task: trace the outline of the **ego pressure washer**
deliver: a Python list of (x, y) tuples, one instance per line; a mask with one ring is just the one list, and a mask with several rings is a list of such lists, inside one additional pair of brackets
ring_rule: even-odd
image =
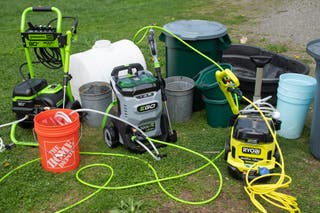
[[(176, 142), (177, 138), (176, 131), (172, 129), (166, 103), (166, 98), (164, 81), (161, 76), (160, 66), (157, 57), (157, 50), (154, 38), (154, 31), (151, 29), (148, 36), (150, 50), (154, 60), (156, 74), (156, 78), (150, 71), (144, 69), (140, 64), (136, 63), (116, 67), (112, 70), (110, 83), (114, 93), (118, 105), (117, 116), (129, 123), (118, 120), (110, 118), (110, 122), (104, 127), (104, 138), (108, 147), (112, 148), (120, 143), (130, 150), (136, 153), (142, 153), (152, 148), (157, 152), (156, 148), (162, 145), (156, 145), (147, 140), (146, 136), (152, 138), (168, 142)], [(137, 128), (146, 134), (144, 136)], [(148, 141), (150, 145), (145, 145)]]
[[(258, 100), (254, 103), (259, 107), (259, 110), (255, 109), (252, 105), (248, 105), (245, 109), (239, 111), (234, 101), (233, 94), (239, 97), (243, 97), (241, 91), (237, 88), (239, 85), (239, 81), (235, 75), (230, 70), (226, 69), (225, 71), (216, 71), (216, 79), (221, 89), (226, 97), (235, 116), (232, 120), (231, 136), (226, 140), (225, 147), (225, 159), (228, 165), (228, 169), (231, 175), (238, 179), (244, 178), (247, 172), (250, 171), (248, 175), (250, 181), (251, 180), (262, 175), (270, 173), (276, 166), (280, 159), (279, 153), (277, 149), (275, 140), (266, 123), (267, 121), (273, 132), (280, 129), (281, 123), (278, 114), (271, 104), (266, 103), (266, 98)], [(258, 168), (251, 168), (256, 162), (260, 162)], [(266, 120), (265, 121), (258, 111), (261, 110), (265, 116)]]
[[(12, 99), (12, 110), (16, 115), (16, 120), (27, 118), (18, 123), (20, 126), (28, 128), (29, 127), (33, 127), (33, 120), (34, 116), (44, 109), (57, 108), (69, 108), (73, 109), (80, 108), (79, 102), (74, 100), (71, 92), (71, 88), (69, 82), (71, 78), (68, 72), (69, 68), (70, 48), (71, 42), (76, 34), (78, 24), (78, 20), (74, 17), (62, 17), (60, 10), (54, 7), (29, 7), (24, 10), (21, 19), (20, 31), (27, 62), (20, 66), (20, 71), (24, 81), (15, 86)], [(59, 84), (48, 84), (47, 80), (35, 77), (33, 66), (36, 63), (40, 63), (50, 69), (57, 69), (62, 68), (64, 73), (63, 81), (63, 85)], [(44, 13), (46, 16), (53, 12), (57, 16), (45, 25), (32, 23), (27, 19), (27, 15), (31, 13)], [(62, 19), (71, 19), (74, 21), (71, 29), (66, 31), (66, 33), (62, 33)], [(36, 62), (31, 59), (30, 49), (33, 49), (37, 60)], [(21, 68), (26, 64), (28, 68), (28, 74), (24, 75)]]

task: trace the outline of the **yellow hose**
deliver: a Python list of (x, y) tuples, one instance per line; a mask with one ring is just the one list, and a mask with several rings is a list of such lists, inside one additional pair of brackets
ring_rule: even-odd
[[(279, 152), (280, 158), (280, 163), (274, 161), (275, 164), (278, 165), (282, 172), (278, 173), (275, 173), (263, 175), (253, 179), (249, 183), (249, 175), (250, 171), (257, 167), (266, 161), (260, 161), (252, 165), (247, 172), (245, 177), (246, 185), (244, 188), (246, 192), (250, 198), (251, 202), (262, 212), (267, 212), (263, 206), (257, 199), (258, 196), (269, 203), (282, 209), (286, 210), (290, 212), (301, 212), (296, 201), (295, 197), (277, 191), (278, 189), (287, 188), (292, 181), (291, 177), (285, 174), (285, 169), (283, 157), (281, 150), (276, 137), (276, 132), (272, 130), (265, 116), (261, 110), (251, 101), (247, 97), (242, 96), (242, 98), (252, 105), (261, 115), (265, 122), (269, 130), (272, 135), (273, 139), (276, 144), (276, 147)], [(133, 38), (133, 41), (138, 44), (145, 38), (147, 34), (147, 30), (153, 28), (161, 30), (175, 38), (195, 52), (214, 64), (222, 71), (225, 71), (219, 64), (201, 52), (190, 45), (174, 34), (167, 30), (161, 27), (157, 26), (146, 26), (137, 31)], [(279, 178), (276, 183), (262, 184), (257, 183), (257, 181), (268, 176), (276, 176)], [(138, 35), (145, 30), (144, 35), (136, 42)], [(238, 101), (236, 97), (236, 102)]]
[[(258, 197), (262, 198), (265, 201), (279, 208), (286, 210), (290, 212), (301, 212), (298, 206), (296, 198), (290, 195), (285, 194), (277, 191), (280, 189), (287, 188), (292, 181), (291, 177), (285, 174), (285, 167), (283, 157), (283, 155), (276, 137), (276, 133), (271, 127), (265, 116), (261, 110), (251, 101), (247, 97), (242, 96), (242, 98), (250, 104), (259, 112), (266, 124), (272, 136), (275, 143), (280, 156), (280, 163), (273, 161), (281, 169), (281, 173), (273, 173), (260, 176), (249, 181), (249, 174), (252, 169), (255, 168), (269, 160), (265, 160), (252, 164), (245, 176), (246, 185), (244, 188), (250, 199), (253, 204), (263, 213), (267, 213), (267, 211), (261, 203), (257, 198)], [(265, 184), (258, 183), (258, 180), (268, 177), (274, 177), (274, 176), (278, 177), (277, 183), (263, 183)]]

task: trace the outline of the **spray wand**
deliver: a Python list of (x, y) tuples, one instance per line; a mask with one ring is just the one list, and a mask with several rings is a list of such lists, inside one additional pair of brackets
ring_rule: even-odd
[(162, 79), (160, 63), (158, 59), (157, 51), (157, 47), (156, 42), (154, 38), (154, 30), (151, 28), (150, 28), (148, 36), (149, 45), (151, 54), (154, 62), (154, 67), (156, 74), (157, 77), (159, 81), (161, 92), (162, 97), (162, 101), (164, 105), (166, 113), (168, 117), (169, 131), (169, 136), (173, 142), (177, 140), (176, 132), (172, 128), (171, 122), (168, 110), (167, 103), (167, 98), (165, 88), (165, 82), (163, 78)]

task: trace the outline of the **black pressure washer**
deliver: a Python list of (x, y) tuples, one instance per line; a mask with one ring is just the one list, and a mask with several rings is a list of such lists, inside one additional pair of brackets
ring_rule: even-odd
[[(151, 148), (155, 150), (160, 144), (154, 144), (146, 139), (147, 137), (169, 142), (177, 142), (177, 135), (176, 131), (172, 129), (169, 115), (166, 103), (167, 99), (165, 91), (165, 83), (161, 75), (160, 65), (158, 61), (156, 43), (154, 39), (154, 31), (151, 29), (148, 36), (149, 44), (155, 67), (156, 77), (149, 71), (143, 69), (142, 65), (137, 63), (115, 67), (112, 71), (110, 83), (116, 98), (118, 105), (117, 116), (123, 121), (110, 118), (110, 122), (104, 127), (104, 139), (108, 147), (112, 148), (120, 143), (130, 150), (136, 153), (142, 153)], [(141, 129), (145, 134), (141, 134)], [(148, 146), (145, 142), (149, 142)]]

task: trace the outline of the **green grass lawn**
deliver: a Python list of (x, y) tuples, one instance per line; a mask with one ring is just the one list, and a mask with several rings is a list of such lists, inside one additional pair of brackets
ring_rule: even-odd
[[(250, 21), (243, 12), (244, 8), (231, 1), (186, 0), (154, 0), (150, 1), (134, 0), (116, 0), (50, 1), (50, 5), (44, 5), (43, 1), (1, 1), (0, 38), (1, 43), (0, 60), (2, 77), (0, 81), (0, 124), (15, 121), (15, 116), (11, 110), (11, 99), (14, 86), (22, 80), (18, 70), (20, 65), (26, 61), (19, 32), (21, 13), (28, 6), (54, 6), (60, 9), (63, 15), (75, 16), (79, 18), (78, 38), (71, 48), (73, 54), (90, 48), (96, 40), (107, 39), (113, 42), (123, 39), (131, 39), (137, 30), (146, 25), (155, 24), (160, 26), (178, 19), (204, 19), (220, 22), (228, 27), (231, 39), (235, 36), (242, 24)], [(222, 173), (223, 186), (219, 197), (208, 204), (196, 205), (185, 204), (172, 199), (163, 192), (156, 183), (127, 189), (115, 190), (102, 190), (93, 197), (85, 202), (67, 211), (70, 212), (106, 212), (123, 207), (132, 201), (140, 208), (141, 212), (257, 212), (243, 188), (243, 183), (230, 177), (223, 158), (218, 158), (215, 163)], [(60, 210), (84, 198), (96, 190), (78, 182), (75, 177), (76, 171), (58, 174), (45, 172), (38, 161), (15, 172), (0, 184), (0, 212), (52, 212)], [(285, 159), (286, 173), (292, 177), (293, 183), (284, 192), (296, 196), (301, 212), (320, 212), (320, 185), (318, 181), (320, 174), (320, 163), (311, 156), (309, 149), (309, 138), (310, 130), (306, 126), (300, 139), (290, 140), (278, 137)], [(211, 128), (206, 121), (206, 111), (193, 112), (190, 122), (172, 124), (178, 133), (178, 144), (196, 151), (213, 160), (224, 148), (224, 143), (230, 132), (230, 128)], [(190, 176), (162, 182), (163, 187), (173, 195), (186, 200), (195, 201), (207, 200), (217, 192), (219, 183), (218, 173), (211, 167), (207, 167), (201, 171)], [(146, 164), (140, 161), (122, 157), (95, 155), (81, 155), (80, 167), (94, 163), (105, 163), (113, 167), (115, 172), (114, 177), (108, 186), (118, 187), (155, 179), (153, 174)], [(179, 175), (208, 163), (199, 157), (172, 147), (164, 147), (159, 150), (168, 156), (160, 161), (154, 161), (149, 154), (134, 155), (152, 164), (160, 178)], [(82, 124), (80, 148), (82, 152), (102, 152), (133, 155), (122, 147), (110, 150), (104, 143), (101, 129)], [(19, 165), (39, 157), (38, 148), (19, 146), (0, 154), (0, 178)], [(103, 167), (93, 167), (82, 172), (80, 177), (94, 184), (103, 185), (109, 177), (111, 171)], [(51, 71), (35, 65), (36, 75), (43, 76), (50, 82), (61, 82), (63, 71)], [(23, 140), (34, 140), (33, 130), (19, 129), (16, 136)], [(150, 55), (146, 41), (139, 46), (144, 54), (149, 69), (152, 70)], [(10, 127), (0, 128), (0, 134), (5, 143), (10, 143)], [(165, 68), (165, 58), (164, 43), (158, 42), (160, 62)], [(271, 212), (282, 212), (278, 209), (266, 204), (266, 208)], [(46, 23), (49, 17), (44, 17)]]

